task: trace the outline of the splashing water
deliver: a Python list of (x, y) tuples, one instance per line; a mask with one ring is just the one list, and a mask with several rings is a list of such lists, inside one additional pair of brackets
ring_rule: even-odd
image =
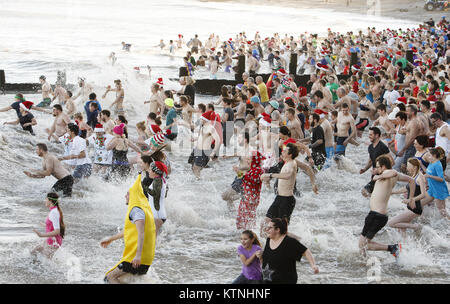
[[(148, 99), (150, 84), (158, 77), (164, 76), (165, 89), (178, 89), (178, 85), (167, 78), (177, 76), (182, 60), (179, 56), (161, 56), (154, 47), (162, 37), (167, 42), (182, 30), (186, 40), (196, 33), (204, 40), (213, 29), (225, 40), (244, 29), (252, 35), (256, 31), (270, 35), (274, 32), (284, 33), (288, 29), (314, 29), (322, 35), (329, 26), (342, 32), (374, 25), (378, 28), (412, 26), (413, 22), (333, 12), (332, 19), (329, 11), (259, 7), (240, 4), (181, 1), (136, 1), (125, 8), (119, 0), (109, 1), (107, 7), (99, 1), (41, 1), (19, 0), (7, 1), (0, 12), (0, 26), (3, 30), (0, 51), (8, 82), (36, 82), (40, 74), (47, 74), (51, 83), (55, 80), (57, 70), (66, 69), (68, 82), (73, 84), (78, 76), (85, 76), (94, 86), (98, 97), (104, 92), (106, 86), (119, 77), (125, 89), (125, 102), (131, 137), (135, 136), (134, 124), (143, 119), (148, 109), (143, 106), (143, 101)], [(31, 168), (41, 168), (41, 159), (35, 154), (35, 143), (48, 142), (43, 129), (50, 127), (53, 120), (51, 116), (36, 111), (38, 124), (35, 128), (37, 136), (32, 137), (15, 126), (0, 126), (0, 202), (1, 283), (101, 283), (105, 274), (121, 257), (124, 242), (115, 241), (106, 249), (99, 247), (100, 240), (122, 229), (126, 208), (124, 196), (136, 175), (116, 184), (106, 183), (94, 176), (74, 187), (74, 197), (61, 201), (67, 232), (62, 247), (51, 262), (41, 257), (34, 265), (28, 251), (43, 242), (32, 232), (32, 228), (40, 227), (48, 213), (43, 202), (46, 193), (56, 181), (52, 178), (28, 179), (21, 171)], [(201, 182), (194, 179), (185, 155), (169, 154), (173, 166), (166, 206), (168, 219), (158, 237), (155, 259), (149, 274), (138, 280), (127, 278), (131, 283), (229, 283), (240, 274), (241, 266), (236, 250), (240, 240), (235, 225), (237, 202), (231, 212), (220, 196), (235, 178), (231, 168), (237, 160), (222, 160), (203, 170)], [(369, 209), (367, 200), (361, 196), (360, 189), (371, 179), (369, 174), (359, 175), (357, 168), (363, 168), (368, 158), (366, 144), (357, 147), (349, 145), (344, 163), (347, 170), (338, 170), (335, 165), (317, 175), (320, 194), (313, 194), (308, 177), (300, 172), (297, 178), (297, 186), (302, 192), (292, 215), (290, 231), (299, 236), (304, 244), (311, 249), (321, 270), (320, 275), (313, 275), (305, 261), (298, 265), (299, 283), (367, 283), (367, 267), (359, 255), (358, 238)], [(424, 215), (416, 221), (425, 226), (420, 237), (412, 236), (403, 241), (404, 254), (396, 264), (393, 257), (384, 252), (369, 253), (380, 260), (382, 283), (438, 283), (447, 281), (449, 270), (448, 251), (449, 247), (447, 223), (432, 211), (434, 207), (425, 207)], [(257, 212), (257, 223), (261, 221), (275, 197), (272, 190), (264, 187)], [(375, 239), (383, 243), (393, 243), (401, 239), (400, 233), (388, 228)], [(132, 67), (148, 65), (153, 67), (151, 80), (137, 76)], [(405, 209), (395, 196), (391, 199), (389, 213), (391, 217)], [(105, 60), (111, 51), (117, 52), (118, 62), (113, 68)], [(14, 112), (0, 113), (0, 122), (15, 120)], [(130, 53), (120, 51), (121, 40), (134, 44)], [(12, 103), (13, 95), (0, 95), (1, 107)], [(60, 145), (49, 144), (50, 152), (60, 155), (64, 152)], [(196, 102), (209, 103), (214, 97), (196, 96)], [(107, 109), (114, 98), (112, 93), (101, 104)], [(39, 94), (26, 95), (27, 100), (40, 102)], [(14, 22), (20, 15), (29, 17), (27, 23)], [(186, 15), (196, 22), (185, 22)], [(260, 21), (277, 19), (277, 23)], [(200, 73), (197, 77), (208, 76)]]

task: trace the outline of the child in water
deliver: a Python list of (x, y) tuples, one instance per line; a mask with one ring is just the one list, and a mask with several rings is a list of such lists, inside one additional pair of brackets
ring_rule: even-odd
[(261, 245), (255, 233), (250, 230), (244, 230), (241, 235), (241, 244), (238, 248), (237, 251), (243, 265), (241, 274), (231, 283), (234, 284), (256, 284), (261, 283), (262, 277), (261, 263), (257, 255), (261, 250)]
[(45, 202), (45, 206), (50, 209), (48, 216), (45, 222), (46, 228), (46, 232), (42, 233), (33, 228), (33, 230), (39, 237), (43, 238), (47, 238), (44, 244), (36, 247), (32, 250), (31, 254), (35, 256), (38, 252), (44, 254), (47, 258), (51, 259), (56, 251), (62, 244), (62, 240), (65, 234), (65, 228), (62, 211), (59, 205), (59, 197), (57, 193), (52, 192), (47, 194), (47, 198)]

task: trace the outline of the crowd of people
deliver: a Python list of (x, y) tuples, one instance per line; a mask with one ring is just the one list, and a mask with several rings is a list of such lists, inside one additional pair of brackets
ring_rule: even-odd
[[(48, 238), (46, 245), (35, 250), (52, 255), (53, 249), (61, 245), (65, 230), (57, 192), (69, 197), (79, 181), (95, 174), (110, 182), (138, 176), (126, 196), (128, 208), (123, 231), (100, 242), (104, 248), (117, 239), (125, 239), (125, 249), (121, 261), (107, 273), (105, 281), (116, 284), (125, 273), (145, 274), (154, 259), (156, 237), (167, 218), (165, 201), (168, 191), (168, 177), (173, 174), (169, 157), (176, 149), (192, 143), (192, 152), (187, 160), (195, 177), (200, 179), (202, 170), (209, 166), (210, 161), (220, 163), (223, 158), (238, 156), (238, 163), (231, 168), (237, 175), (221, 195), (232, 211), (237, 201), (236, 229), (242, 233), (238, 254), (243, 264), (242, 273), (233, 283), (297, 283), (296, 261), (305, 256), (316, 274), (319, 269), (312, 254), (288, 228), (298, 192), (296, 178), (299, 171), (305, 172), (310, 180), (313, 192), (319, 192), (315, 174), (334, 166), (342, 170), (348, 145), (360, 145), (360, 139), (367, 133), (370, 141), (367, 163), (359, 174), (371, 170), (371, 179), (360, 192), (370, 200), (370, 208), (363, 225), (358, 247), (364, 256), (367, 250), (387, 251), (398, 258), (402, 244), (379, 244), (372, 239), (385, 226), (399, 229), (404, 235), (407, 229), (420, 229), (420, 225), (412, 222), (427, 208), (437, 208), (442, 217), (450, 219), (445, 204), (448, 193), (445, 174), (450, 148), (450, 130), (447, 116), (450, 111), (450, 24), (443, 18), (440, 23), (402, 30), (368, 28), (367, 33), (336, 33), (329, 29), (327, 38), (304, 33), (297, 38), (277, 35), (262, 39), (259, 33), (250, 41), (244, 32), (221, 43), (218, 35), (211, 35), (203, 44), (197, 35), (185, 45), (181, 34), (176, 46), (191, 48), (184, 59), (189, 76), (181, 77), (179, 91), (165, 90), (162, 77), (152, 84), (150, 99), (142, 103), (142, 111), (149, 114), (136, 125), (137, 139), (132, 140), (128, 129), (125, 89), (119, 79), (115, 81), (115, 88), (108, 86), (103, 98), (113, 90), (117, 95), (107, 110), (84, 78), (79, 79), (79, 91), (75, 96), (58, 84), (54, 90), (41, 75), (43, 101), (36, 106), (19, 93), (15, 97), (15, 102), (0, 111), (17, 110), (17, 120), (9, 123), (20, 123), (23, 129), (33, 134), (37, 121), (30, 111), (37, 110), (54, 115), (52, 127), (46, 130), (49, 143), (38, 143), (36, 149), (37, 155), (43, 159), (42, 170), (23, 171), (29, 178), (41, 178), (51, 175), (58, 179), (47, 197), (46, 206), (50, 208), (45, 235), (37, 232), (39, 236)], [(208, 61), (212, 79), (220, 67), (232, 74), (239, 55), (246, 55), (246, 71), (242, 75), (243, 81), (235, 86), (223, 86), (219, 97), (207, 104), (195, 102), (194, 71)], [(276, 197), (257, 228), (257, 213), (262, 187), (273, 188)], [(310, 81), (304, 86), (297, 86), (294, 76), (286, 72), (292, 51), (298, 54), (298, 74), (310, 74)], [(388, 219), (388, 203), (392, 194), (404, 194), (405, 211)], [(272, 72), (267, 80), (257, 73), (263, 61), (268, 62)], [(65, 154), (56, 156), (48, 151), (48, 145), (62, 145)], [(254, 229), (259, 229), (260, 237), (267, 238), (264, 248), (259, 241)], [(406, 188), (393, 190), (398, 182), (406, 183)], [(137, 152), (136, 158), (129, 155), (130, 148)], [(406, 59), (408, 51), (412, 51), (412, 58)], [(58, 98), (51, 111), (47, 108)], [(81, 97), (84, 104), (75, 102)]]

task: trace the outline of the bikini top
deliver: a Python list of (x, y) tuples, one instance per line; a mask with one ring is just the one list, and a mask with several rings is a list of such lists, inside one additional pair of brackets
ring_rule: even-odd
[(423, 158), (423, 157), (427, 152), (428, 151), (424, 152), (421, 156), (417, 157), (414, 157), (419, 160), (420, 160), (422, 164), (426, 167), (428, 167), (429, 163), (430, 162), (426, 162)]

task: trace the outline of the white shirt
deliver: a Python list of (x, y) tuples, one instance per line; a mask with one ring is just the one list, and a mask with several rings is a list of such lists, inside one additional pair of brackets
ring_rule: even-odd
[(399, 97), (401, 97), (398, 91), (394, 90), (390, 91), (392, 92), (386, 91), (383, 97), (386, 101), (388, 106), (391, 107), (393, 106)]
[(105, 134), (103, 135), (104, 139), (103, 143), (97, 139), (97, 136), (98, 135), (94, 134), (88, 138), (89, 144), (93, 145), (94, 147), (95, 152), (94, 159), (94, 164), (112, 165), (112, 154), (113, 156), (112, 150), (106, 150), (106, 147), (108, 144), (113, 138), (113, 136), (109, 134)]
[(52, 223), (54, 230), (60, 229), (60, 214), (58, 210), (58, 208), (53, 208), (55, 209), (50, 210), (50, 212), (48, 216), (49, 219)]
[[(70, 155), (71, 147), (72, 149), (73, 140), (71, 140), (69, 134), (67, 133), (60, 137), (59, 138), (59, 142), (64, 144), (64, 152), (63, 156), (67, 156)], [(63, 160), (64, 163), (71, 166), (74, 165), (73, 160)]]
[(91, 160), (88, 156), (87, 149), (86, 140), (78, 136), (74, 137), (69, 155), (79, 155), (83, 150), (85, 153), (85, 157), (80, 159), (73, 159), (73, 165), (78, 166), (86, 164), (91, 164)]

